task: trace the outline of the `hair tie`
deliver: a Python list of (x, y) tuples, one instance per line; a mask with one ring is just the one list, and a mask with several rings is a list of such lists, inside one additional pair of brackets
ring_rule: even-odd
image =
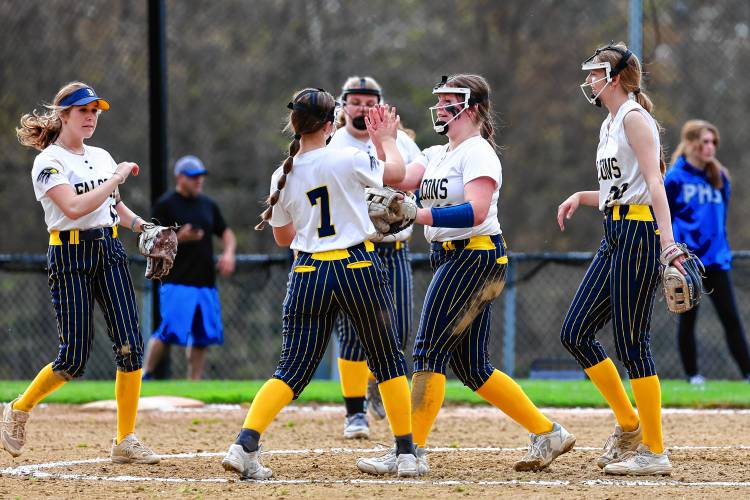
[(641, 89), (640, 87), (636, 87), (633, 91), (633, 94), (636, 95), (640, 94), (641, 93)]
[(301, 139), (301, 135), (297, 133), (294, 134), (294, 139), (298, 141)]

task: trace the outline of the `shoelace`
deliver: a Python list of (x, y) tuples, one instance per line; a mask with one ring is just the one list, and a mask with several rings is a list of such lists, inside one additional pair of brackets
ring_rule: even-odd
[(532, 457), (542, 457), (542, 452), (541, 448), (542, 440), (538, 439), (531, 442), (528, 447), (527, 457), (531, 458)]
[(619, 437), (619, 436), (615, 434), (611, 434), (613, 435), (610, 435), (605, 443), (604, 448), (605, 452), (607, 450), (612, 451), (612, 449), (614, 445), (617, 441)]
[(23, 442), (25, 439), (25, 421), (11, 420), (10, 425), (10, 433), (13, 438), (19, 441)]
[(155, 453), (148, 448), (139, 441), (135, 440), (136, 441), (131, 441), (127, 449), (133, 455), (137, 454), (142, 456), (145, 455), (151, 455)]

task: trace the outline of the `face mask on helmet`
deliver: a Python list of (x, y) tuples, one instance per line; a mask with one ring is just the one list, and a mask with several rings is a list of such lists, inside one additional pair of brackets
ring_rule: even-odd
[[(356, 94), (368, 96), (376, 96), (379, 104), (382, 103), (382, 93), (380, 89), (376, 88), (368, 88), (366, 78), (360, 78), (359, 87), (352, 87), (343, 89), (339, 99), (345, 103), (349, 94)], [(351, 117), (347, 112), (353, 127), (358, 130), (362, 131), (366, 130), (366, 126), (364, 116)]]
[(362, 131), (366, 130), (366, 125), (364, 116), (358, 116), (351, 119), (352, 126), (356, 129)]
[[(430, 107), (431, 118), (435, 132), (442, 136), (448, 133), (449, 124), (452, 122), (468, 108), (470, 104), (470, 89), (462, 87), (446, 87), (447, 77), (444, 75), (442, 81), (433, 88), (433, 95), (447, 94), (463, 96), (462, 101), (455, 103), (444, 105), (438, 105)], [(444, 109), (452, 115), (451, 119), (447, 121), (438, 119), (438, 110)]]
[[(632, 53), (619, 47), (611, 45), (597, 49), (592, 56), (582, 63), (582, 71), (590, 71), (602, 68), (605, 72), (605, 76), (596, 80), (589, 82), (585, 81), (580, 87), (586, 99), (589, 103), (598, 107), (603, 106), (599, 97), (611, 82), (614, 77), (627, 67), (628, 62)], [(602, 51), (617, 51), (622, 57), (613, 70), (608, 61), (602, 62), (595, 62), (593, 61)], [(598, 92), (594, 93), (594, 85), (606, 80), (605, 84)]]

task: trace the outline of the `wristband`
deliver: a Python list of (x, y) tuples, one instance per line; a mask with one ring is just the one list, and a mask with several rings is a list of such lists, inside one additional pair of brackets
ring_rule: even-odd
[(474, 227), (474, 215), (473, 208), (470, 202), (466, 202), (461, 204), (447, 207), (432, 208), (431, 213), (433, 220), (432, 227), (459, 228)]
[(130, 228), (132, 232), (137, 232), (135, 231), (135, 227), (136, 225), (138, 220), (141, 219), (141, 220), (143, 219), (139, 216), (135, 216), (131, 223), (131, 227)]
[(114, 171), (113, 176), (116, 175), (120, 177), (121, 179), (122, 180), (117, 183), (120, 184), (121, 184), (125, 182), (125, 177), (121, 174), (119, 172), (115, 172)]

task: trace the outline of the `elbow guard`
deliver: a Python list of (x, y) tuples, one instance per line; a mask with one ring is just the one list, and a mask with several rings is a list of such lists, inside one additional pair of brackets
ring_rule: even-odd
[(470, 202), (466, 202), (461, 204), (447, 207), (433, 208), (431, 210), (433, 221), (432, 227), (459, 228), (474, 227), (474, 215), (473, 208)]

